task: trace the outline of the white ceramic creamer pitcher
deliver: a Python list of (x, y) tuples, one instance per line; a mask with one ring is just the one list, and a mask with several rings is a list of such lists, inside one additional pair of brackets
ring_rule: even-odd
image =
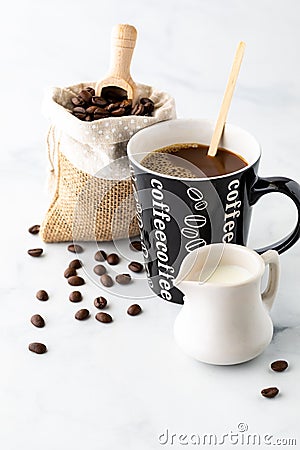
[[(184, 304), (174, 324), (174, 330), (175, 340), (185, 353), (200, 361), (213, 364), (224, 365), (242, 363), (260, 355), (270, 342), (273, 334), (273, 325), (269, 314), (278, 288), (279, 276), (279, 259), (276, 251), (270, 250), (261, 255), (245, 247), (233, 244), (221, 244), (208, 245), (193, 251), (184, 258), (178, 276), (173, 283), (184, 293)], [(267, 265), (269, 265), (269, 279), (265, 290), (261, 295), (261, 280)]]

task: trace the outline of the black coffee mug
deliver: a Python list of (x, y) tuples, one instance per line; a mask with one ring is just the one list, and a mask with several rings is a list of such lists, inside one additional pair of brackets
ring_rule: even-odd
[(239, 155), (249, 164), (238, 171), (220, 176), (201, 178), (179, 178), (154, 172), (143, 167), (140, 163), (143, 158), (154, 150), (177, 143), (197, 143), (209, 145), (213, 131), (213, 122), (207, 120), (187, 119), (176, 119), (156, 124), (140, 131), (131, 138), (128, 145), (128, 155), (130, 163), (143, 251), (149, 284), (154, 292), (166, 300), (183, 304), (183, 295), (172, 283), (178, 272), (183, 259), (190, 251), (207, 244), (220, 242), (246, 245), (248, 236), (252, 207), (264, 194), (275, 192), (283, 193), (293, 200), (298, 210), (298, 218), (296, 227), (287, 237), (267, 247), (257, 250), (258, 254), (272, 248), (281, 254), (297, 242), (300, 236), (300, 185), (289, 178), (279, 177), (262, 178), (257, 175), (261, 152), (260, 145), (250, 133), (234, 125), (226, 124), (220, 147), (226, 148)]

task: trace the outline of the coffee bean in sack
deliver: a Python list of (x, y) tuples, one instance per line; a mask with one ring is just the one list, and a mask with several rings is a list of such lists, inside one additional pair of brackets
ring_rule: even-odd
[(139, 100), (133, 107), (132, 100), (127, 98), (127, 92), (123, 89), (116, 86), (103, 87), (100, 97), (95, 95), (95, 91), (92, 87), (88, 87), (79, 92), (79, 94), (71, 99), (73, 105), (72, 114), (79, 119), (83, 121), (91, 121), (111, 117), (119, 117), (128, 115), (151, 116), (154, 110), (154, 103), (151, 99), (144, 97)]

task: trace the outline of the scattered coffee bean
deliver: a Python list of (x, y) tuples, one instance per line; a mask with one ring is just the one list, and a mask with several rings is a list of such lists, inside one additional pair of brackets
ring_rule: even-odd
[(32, 226), (28, 229), (29, 233), (33, 234), (34, 235), (38, 234), (40, 229), (40, 225), (34, 225)]
[(135, 251), (142, 251), (142, 248), (141, 241), (132, 241), (130, 244), (130, 248)]
[(106, 287), (111, 287), (113, 285), (113, 281), (110, 275), (106, 274), (104, 274), (100, 276), (100, 280), (102, 284)]
[(273, 398), (278, 395), (279, 391), (279, 389), (275, 387), (268, 387), (270, 388), (266, 388), (261, 391), (262, 396), (263, 396), (267, 398)]
[(76, 244), (70, 244), (68, 247), (68, 251), (72, 252), (73, 253), (81, 253), (83, 252), (83, 248), (80, 245)]
[(82, 267), (83, 265), (82, 261), (79, 260), (79, 259), (76, 259), (72, 260), (69, 264), (69, 268), (71, 268), (78, 269)]
[(114, 253), (107, 255), (107, 260), (108, 264), (113, 265), (117, 265), (119, 263), (120, 259), (118, 255)]
[(132, 305), (128, 308), (127, 313), (132, 316), (135, 316), (141, 313), (142, 312), (142, 308), (138, 304), (134, 304)]
[(132, 100), (128, 99), (127, 92), (123, 89), (116, 86), (109, 86), (103, 88), (100, 96), (96, 96), (94, 88), (88, 87), (79, 92), (79, 94), (71, 99), (73, 106), (71, 113), (80, 120), (87, 121), (97, 120), (108, 117), (117, 117), (129, 115), (142, 115), (151, 116), (154, 110), (154, 104), (152, 100), (148, 98), (142, 98), (132, 107)]
[(95, 317), (96, 319), (97, 320), (103, 323), (109, 323), (113, 321), (112, 317), (108, 314), (103, 312), (98, 312), (100, 313), (97, 313)]
[(136, 273), (139, 273), (143, 271), (144, 266), (140, 263), (136, 261), (132, 261), (128, 266), (128, 268), (132, 271)]
[(85, 284), (85, 282), (83, 278), (79, 276), (72, 276), (68, 278), (68, 283), (72, 286), (79, 286)]
[(36, 314), (31, 317), (31, 322), (35, 327), (42, 328), (45, 326), (45, 322), (43, 318), (38, 314)]
[(90, 310), (84, 309), (80, 309), (80, 310), (76, 312), (75, 317), (78, 320), (84, 320), (88, 318), (90, 314), (89, 311)]
[(99, 264), (100, 265), (96, 265), (93, 269), (94, 273), (95, 273), (100, 276), (106, 273), (106, 269), (103, 265)]
[(104, 250), (100, 250), (95, 253), (94, 258), (96, 261), (101, 262), (105, 261), (107, 259), (107, 255), (105, 251)]
[(37, 249), (30, 249), (28, 250), (28, 254), (33, 257), (40, 257), (42, 255), (43, 251), (43, 249), (39, 248), (35, 248)]
[(39, 290), (36, 294), (36, 298), (41, 301), (47, 301), (49, 298), (48, 293), (44, 290)]
[(130, 274), (120, 274), (116, 276), (115, 279), (117, 283), (125, 285), (129, 284), (131, 282), (131, 278)]
[(35, 342), (30, 344), (29, 343), (28, 349), (29, 347), (29, 350), (35, 353), (39, 354), (43, 354), (47, 352), (47, 348), (44, 344)]
[(283, 360), (276, 360), (278, 361), (274, 361), (271, 365), (271, 369), (276, 372), (281, 372), (285, 371), (288, 367), (288, 365), (287, 361)]
[(69, 267), (64, 271), (64, 277), (67, 278), (71, 277), (72, 276), (76, 276), (77, 274), (76, 269)]
[(107, 301), (104, 297), (100, 296), (100, 297), (95, 298), (94, 302), (94, 306), (99, 309), (104, 309), (107, 305)]
[(77, 303), (81, 301), (82, 300), (82, 296), (81, 292), (77, 291), (72, 291), (74, 292), (71, 292), (69, 296), (69, 300), (74, 303)]

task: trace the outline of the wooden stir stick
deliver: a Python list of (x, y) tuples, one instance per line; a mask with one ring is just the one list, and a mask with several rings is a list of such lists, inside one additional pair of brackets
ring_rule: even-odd
[(128, 98), (133, 100), (135, 95), (136, 87), (130, 73), (130, 66), (132, 57), (136, 42), (137, 34), (135, 27), (127, 24), (119, 24), (114, 27), (112, 31), (111, 44), (111, 61), (109, 74), (105, 79), (97, 83), (95, 89), (97, 96), (101, 96), (102, 88), (109, 86), (117, 86), (127, 91)]
[(237, 49), (234, 59), (231, 71), (226, 88), (216, 124), (208, 152), (208, 156), (214, 157), (217, 152), (220, 140), (222, 136), (228, 112), (230, 106), (239, 72), (245, 48), (245, 42), (240, 42)]

